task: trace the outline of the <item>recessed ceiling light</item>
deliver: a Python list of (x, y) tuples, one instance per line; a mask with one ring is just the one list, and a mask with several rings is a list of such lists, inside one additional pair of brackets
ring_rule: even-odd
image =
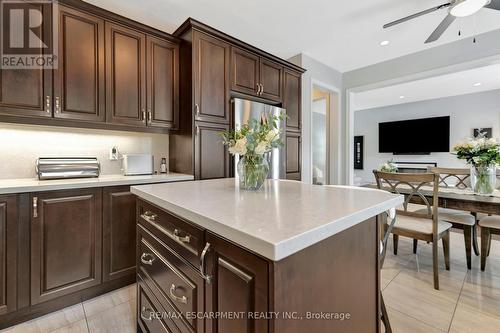
[(390, 44), (390, 41), (386, 40), (380, 42), (380, 46), (386, 46)]
[(406, 96), (402, 95), (398, 97), (401, 99), (404, 99), (405, 97)]
[(482, 85), (482, 83), (480, 82), (475, 83), (473, 85), (474, 87), (478, 87)]

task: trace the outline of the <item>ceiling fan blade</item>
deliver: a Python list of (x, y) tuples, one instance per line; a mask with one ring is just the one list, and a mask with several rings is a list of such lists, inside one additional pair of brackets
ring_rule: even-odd
[(445, 18), (433, 32), (428, 38), (425, 42), (426, 43), (434, 42), (434, 41), (438, 40), (441, 36), (454, 21), (457, 18), (449, 13)]
[(500, 0), (492, 0), (490, 4), (484, 7), (487, 8), (496, 10), (500, 10)]
[(394, 21), (386, 24), (382, 27), (384, 28), (388, 28), (393, 26), (407, 21), (432, 12), (448, 7), (451, 5), (451, 1), (450, 3), (443, 4), (423, 11), (416, 13), (400, 19)]

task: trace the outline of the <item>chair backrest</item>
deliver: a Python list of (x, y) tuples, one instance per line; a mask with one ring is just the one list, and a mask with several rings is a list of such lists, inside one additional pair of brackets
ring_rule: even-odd
[(462, 168), (448, 168), (432, 167), (428, 167), (427, 170), (428, 172), (438, 174), (439, 176), (439, 186), (444, 187), (453, 187), (463, 189), (467, 189), (470, 185), (470, 169)]
[[(412, 216), (422, 218), (428, 218), (433, 220), (433, 234), (437, 236), (438, 210), (438, 205), (439, 175), (434, 173), (390, 173), (374, 170), (374, 173), (378, 188), (393, 193), (404, 195), (405, 199), (402, 209), (397, 209), (397, 215), (401, 215)], [(412, 199), (418, 203), (426, 206), (426, 213), (412, 212), (408, 210), (408, 206)]]

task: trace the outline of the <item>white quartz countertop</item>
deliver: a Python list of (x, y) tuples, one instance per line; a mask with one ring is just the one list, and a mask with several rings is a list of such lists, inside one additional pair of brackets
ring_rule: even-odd
[(261, 191), (256, 192), (240, 190), (235, 179), (221, 179), (165, 184), (154, 184), (131, 187), (132, 193), (158, 206), (190, 221), (271, 260), (278, 261), (286, 257), (403, 203), (403, 197), (378, 190), (354, 187), (309, 185), (301, 182), (281, 180), (268, 180)]
[(167, 174), (131, 176), (117, 175), (103, 175), (97, 178), (81, 178), (71, 179), (49, 180), (39, 180), (36, 178), (10, 179), (0, 180), (0, 194), (35, 192), (67, 189), (84, 188), (140, 184), (173, 182), (189, 180), (193, 180), (195, 178), (191, 175), (176, 173), (169, 173)]

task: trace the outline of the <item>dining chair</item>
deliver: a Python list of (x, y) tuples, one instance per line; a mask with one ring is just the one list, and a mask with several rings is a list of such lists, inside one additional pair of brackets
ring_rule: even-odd
[[(394, 247), (397, 247), (399, 236), (407, 237), (432, 243), (434, 288), (439, 291), (439, 268), (438, 241), (442, 239), (445, 261), (446, 270), (450, 270), (450, 248), (449, 244), (450, 236), (449, 231), (453, 224), (438, 219), (438, 201), (439, 175), (432, 173), (390, 173), (374, 170), (374, 173), (378, 188), (393, 193), (405, 195), (405, 200), (402, 207), (398, 207), (392, 232), (394, 239)], [(409, 203), (414, 198), (427, 207), (426, 212), (413, 212), (408, 210)], [(422, 187), (429, 186), (433, 187), (431, 202), (422, 192)]]
[(481, 228), (481, 270), (484, 271), (486, 264), (486, 260), (490, 253), (491, 247), (491, 239), (492, 234), (500, 235), (500, 216), (496, 215), (492, 216), (488, 216), (483, 218), (479, 221), (479, 225)]
[[(462, 229), (463, 231), (466, 255), (467, 268), (471, 270), (471, 247), (473, 248), (476, 255), (479, 255), (479, 248), (477, 240), (477, 230), (476, 217), (474, 214), (464, 211), (438, 207), (438, 219), (447, 222), (451, 223), (454, 228)], [(464, 190), (470, 186), (470, 169), (460, 168), (450, 168), (428, 167), (427, 171), (439, 175), (439, 188), (455, 188), (460, 190)], [(414, 240), (414, 252), (416, 252), (416, 240)], [(420, 210), (422, 213), (425, 209)]]

